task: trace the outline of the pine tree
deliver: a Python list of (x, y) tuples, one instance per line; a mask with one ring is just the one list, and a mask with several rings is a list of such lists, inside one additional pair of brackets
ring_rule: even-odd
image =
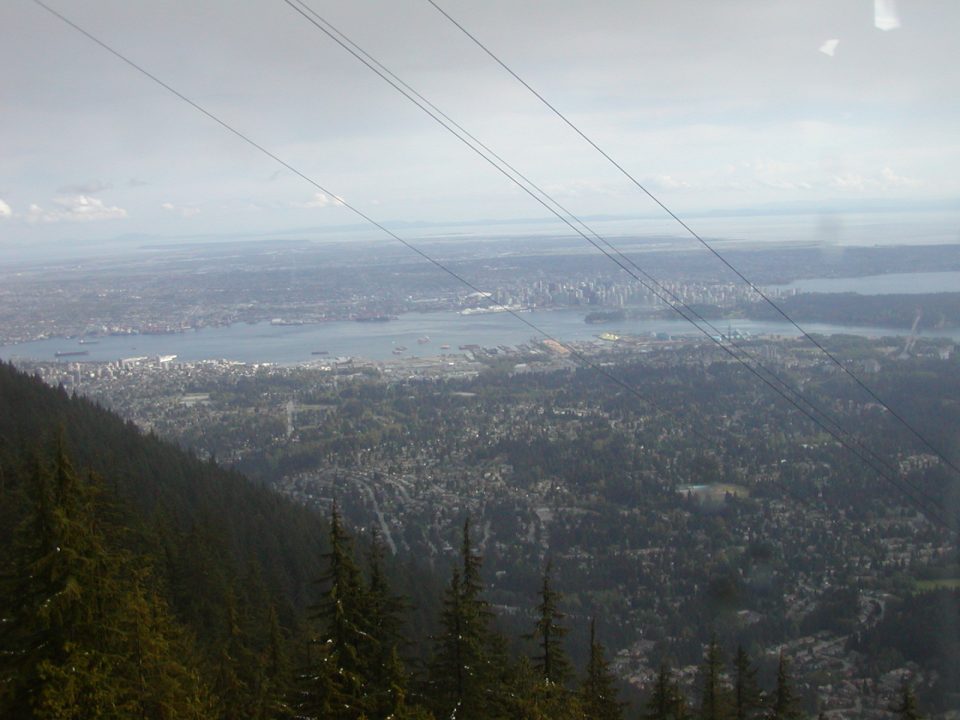
[[(360, 712), (353, 712), (356, 698), (348, 692), (350, 688), (344, 689), (345, 678), (337, 664), (337, 659), (332, 651), (332, 641), (315, 636), (308, 644), (307, 670), (300, 677), (302, 690), (296, 695), (297, 717), (313, 720), (325, 720), (326, 718), (361, 717)], [(344, 714), (351, 711), (350, 715)]]
[(287, 660), (286, 637), (281, 627), (275, 600), (264, 581), (259, 561), (254, 557), (248, 557), (246, 572), (228, 588), (224, 601), (224, 635), (216, 640), (220, 669), (227, 663), (237, 685), (233, 692), (236, 701), (228, 701), (220, 694), (225, 717), (240, 720), (247, 718), (258, 720), (291, 717), (292, 711), (288, 703), (290, 694), (290, 667)]
[(768, 716), (771, 720), (795, 720), (801, 718), (802, 714), (797, 707), (798, 703), (789, 674), (789, 664), (785, 655), (782, 651), (779, 657), (776, 688), (772, 699), (771, 706)]
[(0, 671), (5, 680), (0, 695), (0, 716), (23, 718), (64, 718), (136, 717), (151, 718), (214, 718), (212, 698), (198, 678), (190, 646), (171, 618), (166, 607), (151, 588), (150, 573), (139, 558), (110, 546), (106, 537), (118, 534), (105, 525), (100, 501), (102, 481), (92, 475), (82, 481), (67, 458), (60, 441), (50, 471), (37, 459), (25, 484), (28, 493), (27, 512), (14, 541), (2, 599), (5, 603)]
[(200, 642), (209, 658), (216, 664), (224, 637), (224, 628), (228, 627), (229, 621), (224, 615), (231, 592), (231, 583), (228, 577), (229, 563), (222, 553), (216, 538), (216, 529), (211, 517), (196, 519), (186, 530), (173, 539), (168, 560), (167, 574), (170, 579), (170, 592), (171, 602), (178, 615), (191, 627), (204, 629)]
[(580, 700), (586, 720), (620, 720), (622, 716), (622, 705), (617, 699), (614, 677), (605, 658), (603, 646), (595, 639), (595, 619), (590, 620), (590, 652), (585, 677), (580, 689)]
[(653, 691), (646, 704), (646, 712), (643, 716), (644, 720), (687, 720), (689, 716), (686, 699), (677, 682), (672, 679), (670, 669), (664, 661), (660, 667)]
[(320, 602), (309, 610), (311, 619), (320, 622), (322, 627), (319, 638), (313, 641), (310, 667), (304, 678), (304, 690), (300, 710), (313, 717), (351, 720), (365, 716), (368, 710), (366, 662), (371, 643), (368, 624), (369, 600), (360, 570), (353, 557), (352, 543), (343, 525), (338, 509), (335, 504), (331, 513), (329, 536), (330, 550), (324, 557), (328, 570), (319, 582), (326, 587)]
[(732, 695), (734, 720), (748, 720), (756, 715), (761, 707), (762, 695), (756, 679), (757, 671), (752, 665), (746, 652), (742, 646), (738, 646), (734, 661), (734, 683)]
[(534, 631), (525, 637), (539, 642), (539, 654), (534, 657), (534, 666), (541, 674), (546, 683), (551, 684), (563, 685), (570, 672), (570, 664), (562, 646), (562, 640), (568, 631), (561, 623), (565, 615), (558, 609), (563, 596), (552, 587), (552, 562), (548, 561), (542, 579), (540, 594), (540, 601), (536, 609), (538, 617)]
[(402, 614), (407, 605), (403, 598), (392, 594), (386, 577), (384, 563), (385, 547), (378, 533), (374, 531), (367, 559), (368, 575), (368, 594), (369, 616), (367, 620), (370, 628), (371, 643), (368, 649), (369, 653), (367, 674), (370, 679), (369, 693), (372, 717), (377, 718), (395, 717), (400, 707), (405, 706), (408, 679), (400, 657), (400, 649), (404, 642)]
[(508, 678), (503, 639), (491, 627), (493, 615), (488, 603), (481, 597), (483, 586), (480, 578), (481, 558), (472, 551), (469, 518), (464, 524), (459, 567), (454, 567), (450, 584), (444, 594), (440, 621), (442, 632), (435, 640), (434, 655), (431, 662), (428, 682), (431, 701), (438, 717), (448, 717), (455, 712), (457, 720), (471, 720), (500, 716), (504, 700), (502, 691)]
[(721, 650), (715, 635), (712, 635), (706, 651), (706, 655), (701, 670), (701, 693), (700, 714), (701, 720), (724, 720), (729, 717), (730, 701), (729, 692), (723, 681), (723, 662)]
[(509, 692), (509, 699), (506, 706), (506, 716), (512, 720), (581, 720), (589, 718), (578, 697), (572, 694), (559, 684), (543, 682), (542, 670), (535, 669), (527, 658), (521, 657), (519, 662), (513, 669), (511, 678), (507, 685)]
[(129, 567), (127, 572), (131, 585), (122, 617), (115, 625), (118, 637), (124, 638), (127, 661), (121, 669), (132, 690), (136, 708), (131, 717), (173, 720), (180, 718), (216, 718), (216, 700), (199, 678), (198, 670), (200, 660), (184, 632), (174, 621), (165, 601), (151, 586), (150, 574), (142, 568)]
[(471, 536), (471, 522), (468, 516), (464, 522), (461, 540), (460, 558), (462, 569), (462, 590), (464, 597), (478, 604), (478, 608), (489, 617), (493, 616), (486, 604), (480, 601), (480, 596), (483, 590), (483, 585), (481, 577), (482, 557), (473, 551)]
[(57, 446), (52, 472), (36, 459), (28, 479), (29, 511), (15, 538), (12, 592), (4, 592), (4, 599), (13, 605), (4, 609), (3, 664), (5, 695), (1, 714), (13, 717), (68, 715), (71, 703), (83, 703), (92, 717), (102, 716), (121, 699), (122, 689), (110, 681), (113, 663), (99, 648), (107, 627), (106, 606), (115, 605), (117, 588), (108, 584), (111, 560), (92, 516), (92, 495), (81, 482), (64, 453), (62, 441)]
[(922, 716), (918, 712), (915, 694), (912, 688), (908, 682), (904, 682), (901, 691), (900, 701), (895, 710), (896, 716), (902, 720), (922, 720)]
[(456, 566), (452, 572), (451, 581), (444, 594), (440, 621), (443, 631), (435, 640), (434, 654), (430, 669), (430, 693), (438, 715), (443, 716), (451, 710), (462, 706), (468, 690), (468, 670), (471, 662), (475, 665), (478, 661), (479, 650), (473, 637), (468, 634), (469, 621), (464, 610), (461, 570)]
[(289, 662), (286, 649), (286, 639), (282, 630), (275, 605), (270, 603), (267, 619), (268, 629), (267, 643), (261, 652), (260, 663), (260, 678), (258, 698), (258, 720), (292, 717), (293, 713), (287, 698), (289, 694)]
[(259, 713), (257, 694), (259, 660), (254, 652), (248, 647), (240, 618), (240, 613), (234, 593), (229, 591), (226, 598), (224, 635), (220, 640), (214, 690), (220, 700), (223, 720), (243, 720), (256, 717)]
[(672, 720), (671, 689), (671, 681), (669, 669), (665, 663), (661, 663), (659, 671), (650, 696), (647, 701), (644, 720)]

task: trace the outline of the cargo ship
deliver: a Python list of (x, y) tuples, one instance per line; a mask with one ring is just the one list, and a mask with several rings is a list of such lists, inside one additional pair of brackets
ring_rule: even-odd
[(85, 351), (61, 351), (55, 352), (55, 357), (59, 358), (70, 357), (74, 357), (85, 356), (89, 355), (89, 351), (83, 350)]

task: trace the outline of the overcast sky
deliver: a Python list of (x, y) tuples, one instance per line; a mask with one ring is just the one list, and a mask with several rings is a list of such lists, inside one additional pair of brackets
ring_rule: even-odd
[[(780, 1), (674, 0), (437, 0), (671, 207), (682, 213), (780, 203), (845, 203), (874, 199), (900, 201), (960, 198), (960, 102), (956, 43), (960, 6), (955, 0), (882, 2), (871, 0)], [(255, 232), (356, 222), (348, 212), (27, 0), (4, 0), (0, 13), (0, 242), (26, 244), (142, 233), (165, 235)], [(280, 0), (90, 0), (83, 3), (47, 0), (56, 9), (370, 215), (385, 221), (450, 221), (544, 216), (544, 211)], [(652, 204), (424, 0), (310, 0), (310, 5), (430, 99), (580, 214), (651, 215)]]

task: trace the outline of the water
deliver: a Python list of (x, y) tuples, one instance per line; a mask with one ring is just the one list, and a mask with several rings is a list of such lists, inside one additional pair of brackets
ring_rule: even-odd
[[(486, 347), (515, 346), (543, 337), (511, 315), (504, 313), (461, 316), (452, 312), (405, 314), (397, 320), (384, 323), (362, 323), (345, 321), (293, 326), (272, 325), (267, 322), (207, 328), (179, 334), (99, 337), (97, 344), (79, 344), (77, 339), (58, 338), (0, 347), (0, 359), (20, 358), (41, 361), (109, 361), (142, 356), (177, 355), (177, 361), (226, 359), (250, 363), (273, 363), (287, 365), (341, 356), (386, 360), (399, 357), (436, 356), (444, 352), (457, 353), (460, 345), (474, 344)], [(586, 310), (529, 311), (520, 315), (561, 341), (591, 340), (602, 332), (633, 334), (664, 333), (679, 337), (696, 337), (699, 333), (682, 319), (631, 319), (601, 324), (586, 324), (583, 319)], [(809, 332), (829, 335), (837, 333), (876, 337), (906, 334), (905, 330), (887, 328), (810, 323), (804, 326)], [(729, 323), (729, 327), (750, 334), (775, 334), (791, 337), (798, 335), (797, 330), (787, 323), (740, 320)], [(939, 336), (960, 340), (960, 329), (937, 331)], [(56, 358), (55, 353), (86, 351), (89, 355)], [(716, 326), (726, 333), (728, 321), (715, 321)], [(408, 348), (400, 355), (394, 355), (393, 350), (399, 346)], [(419, 344), (417, 338), (430, 337), (430, 343)], [(328, 356), (314, 356), (313, 351), (327, 351)], [(443, 343), (451, 347), (447, 350), (440, 349)]]
[(820, 278), (800, 279), (784, 285), (773, 286), (773, 290), (796, 290), (802, 292), (838, 293), (851, 292), (866, 295), (889, 294), (913, 294), (951, 292), (960, 292), (960, 272), (954, 271), (944, 272), (896, 273), (848, 278)]

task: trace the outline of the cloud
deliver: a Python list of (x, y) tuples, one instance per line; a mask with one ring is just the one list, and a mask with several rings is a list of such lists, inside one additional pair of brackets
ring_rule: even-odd
[(921, 183), (916, 179), (902, 176), (899, 175), (889, 167), (884, 167), (880, 174), (882, 185), (886, 188), (894, 188), (915, 187)]
[(196, 216), (201, 212), (199, 208), (194, 206), (178, 206), (168, 202), (164, 202), (160, 206), (164, 211), (177, 214), (184, 218), (188, 218)]
[[(809, 163), (801, 163), (768, 158), (760, 158), (752, 161), (742, 161), (737, 174), (746, 181), (745, 187), (766, 189), (782, 191), (806, 191), (814, 189), (815, 182), (811, 176), (811, 168)], [(743, 174), (738, 173), (742, 167)]]
[(110, 189), (112, 185), (99, 180), (90, 180), (90, 181), (62, 186), (56, 191), (63, 194), (88, 196)]
[(771, 189), (778, 190), (796, 191), (801, 190), (809, 190), (813, 188), (811, 183), (804, 181), (795, 181), (783, 179), (757, 179), (759, 186)]
[(830, 186), (840, 190), (855, 190), (862, 191), (870, 184), (868, 179), (861, 175), (856, 173), (847, 173), (840, 175), (836, 175), (831, 178), (829, 182)]
[(2, 199), (0, 199), (0, 218), (8, 218), (12, 216), (12, 210), (10, 206)]
[(329, 196), (321, 192), (316, 192), (311, 200), (301, 203), (293, 203), (294, 207), (310, 209), (317, 208), (322, 208), (332, 206), (343, 205), (343, 200), (338, 196)]
[(100, 199), (81, 194), (73, 196), (56, 198), (54, 202), (58, 207), (58, 211), (64, 219), (75, 220), (97, 220), (118, 219), (127, 217), (127, 211), (117, 206), (108, 206)]
[(834, 57), (837, 47), (839, 44), (839, 39), (832, 38), (825, 41), (819, 48), (820, 52), (831, 57)]
[(889, 167), (884, 167), (878, 174), (869, 176), (856, 173), (848, 173), (833, 176), (829, 182), (830, 186), (836, 189), (861, 191), (872, 190), (888, 190), (918, 187), (921, 183), (916, 179), (899, 175)]
[[(532, 84), (634, 175), (687, 210), (745, 206), (790, 199), (788, 193), (832, 197), (831, 179), (851, 171), (878, 180), (885, 164), (924, 182), (915, 189), (889, 178), (890, 195), (936, 190), (945, 196), (960, 196), (960, 175), (948, 171), (960, 158), (955, 132), (960, 112), (954, 103), (957, 73), (942, 63), (955, 46), (960, 3), (831, 2), (785, 3), (602, 3), (553, 3), (547, 14), (540, 3), (463, 3), (470, 30), (512, 49), (514, 66), (530, 68)], [(65, 226), (95, 230), (99, 224), (26, 226), (28, 203), (35, 201), (49, 212), (53, 195), (84, 195), (127, 206), (129, 231), (149, 233), (159, 218), (178, 225), (181, 211), (160, 209), (164, 199), (201, 209), (186, 225), (222, 232), (307, 226), (340, 221), (333, 197), (281, 168), (239, 151), (217, 126), (207, 130), (190, 111), (176, 111), (148, 85), (132, 84), (122, 103), (113, 102), (112, 76), (125, 70), (35, 39), (46, 21), (24, 4), (11, 3), (11, 27), (22, 28), (0, 46), (10, 91), (0, 121), (7, 175), (1, 188), (13, 209), (0, 234), (57, 235)], [(247, 128), (253, 138), (294, 163), (336, 180), (332, 187), (366, 207), (372, 194), (382, 201), (376, 215), (397, 220), (527, 216), (543, 211), (521, 191), (510, 188), (483, 162), (467, 155), (347, 56), (343, 73), (318, 73), (317, 92), (292, 100), (304, 55), (316, 38), (274, 22), (272, 3), (247, 3), (213, 39), (184, 17), (183, 3), (89, 3), (87, 22), (125, 37), (144, 52), (143, 63), (190, 83), (190, 92), (234, 115), (269, 106)], [(633, 213), (638, 201), (635, 191), (567, 127), (555, 122), (520, 85), (510, 83), (458, 41), (435, 43), (439, 16), (413, 14), (405, 3), (341, 3), (338, 25), (364, 29), (379, 58), (508, 160), (584, 215)], [(755, 175), (748, 169), (718, 175), (744, 158), (778, 156), (799, 166), (795, 171)], [(158, 36), (177, 36), (200, 56), (166, 57)], [(54, 192), (58, 186), (97, 179), (114, 185), (105, 192)], [(903, 7), (901, 29), (883, 33), (875, 24), (894, 24), (890, 11)], [(582, 177), (609, 184), (618, 194), (602, 193), (576, 181)], [(675, 53), (679, 29), (688, 33), (688, 52)], [(820, 157), (843, 157), (830, 167), (820, 168)], [(249, 35), (263, 30), (264, 42), (249, 43)], [(837, 191), (848, 198), (869, 189)]]
[(550, 184), (541, 187), (552, 196), (557, 197), (583, 197), (587, 198), (601, 196), (612, 197), (618, 195), (616, 188), (588, 180), (575, 180), (571, 182)]
[(677, 190), (690, 188), (691, 184), (683, 180), (674, 177), (670, 175), (659, 175), (646, 183), (657, 190)]
[(35, 222), (48, 223), (66, 221), (92, 221), (118, 219), (126, 218), (128, 214), (125, 209), (115, 206), (108, 206), (101, 199), (81, 194), (79, 195), (58, 197), (53, 200), (55, 208), (47, 210), (34, 203), (30, 205), (26, 217), (29, 222)]

